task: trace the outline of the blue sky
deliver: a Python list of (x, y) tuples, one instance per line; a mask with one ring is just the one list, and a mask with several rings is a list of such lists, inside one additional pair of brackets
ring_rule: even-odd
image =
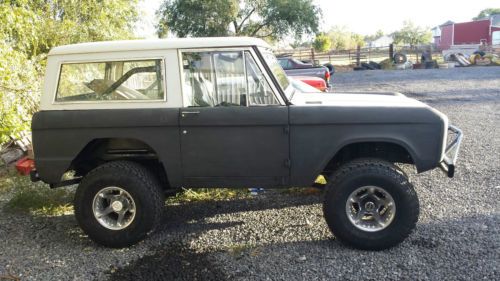
[[(483, 9), (493, 7), (500, 7), (500, 0), (477, 0), (471, 1), (441, 0), (420, 0), (416, 1), (402, 0), (397, 1), (391, 0), (365, 0), (361, 1), (331, 0), (314, 0), (313, 2), (320, 6), (323, 11), (322, 29), (326, 31), (333, 26), (344, 26), (351, 31), (365, 35), (374, 34), (379, 28), (387, 33), (397, 30), (405, 20), (411, 20), (417, 24), (423, 26), (432, 27), (450, 20), (457, 22), (467, 21), (478, 14)], [(140, 0), (140, 10), (143, 14), (141, 22), (137, 25), (136, 32), (138, 36), (149, 38), (156, 38), (154, 26), (155, 20), (155, 12), (163, 1), (161, 0)]]

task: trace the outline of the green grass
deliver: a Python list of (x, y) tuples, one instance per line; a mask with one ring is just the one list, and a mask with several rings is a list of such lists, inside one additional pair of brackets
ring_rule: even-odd
[(325, 185), (327, 184), (327, 180), (326, 179), (323, 175), (319, 175), (315, 181), (315, 183), (317, 183)]
[[(318, 194), (322, 193), (322, 190), (314, 187), (293, 187), (285, 189), (281, 192), (289, 194), (305, 195)], [(328, 184), (326, 179), (323, 175), (319, 175), (315, 181), (315, 183), (324, 185)]]
[[(0, 195), (8, 192), (12, 189), (13, 179), (17, 175), (15, 170), (13, 168), (9, 168), (2, 166), (0, 166)], [(1, 165), (2, 161), (0, 164)]]
[(9, 199), (4, 208), (5, 211), (11, 212), (28, 213), (39, 216), (58, 216), (72, 213), (73, 210), (72, 201), (75, 192), (66, 188), (50, 189), (48, 186), (41, 183), (32, 183), (29, 178), (25, 176), (10, 175), (5, 177), (0, 178), (0, 194)]
[(181, 203), (185, 202), (208, 201), (212, 200), (219, 201), (223, 201), (235, 199), (245, 198), (249, 198), (250, 195), (247, 189), (240, 189), (218, 188), (207, 188), (187, 189), (183, 188), (181, 192), (180, 192), (174, 196), (167, 199), (167, 203)]
[[(33, 215), (42, 216), (58, 216), (73, 213), (73, 208), (72, 203), (74, 195), (74, 189), (63, 188), (51, 189), (46, 185), (42, 183), (32, 183), (27, 176), (20, 176), (13, 174), (0, 177), (0, 196), (9, 198), (4, 208), (5, 211), (14, 212), (29, 213)], [(236, 199), (247, 199), (252, 197), (247, 189), (215, 188), (198, 188), (196, 189), (184, 189), (174, 196), (167, 198), (167, 203), (179, 203), (203, 201), (224, 201)], [(287, 193), (306, 194), (318, 193), (318, 189), (306, 188), (290, 188), (283, 191)], [(317, 182), (327, 183), (321, 176), (317, 178)]]
[(322, 190), (318, 188), (312, 187), (290, 187), (292, 188), (283, 189), (282, 193), (293, 195), (302, 195), (306, 196), (311, 195), (320, 195), (322, 192)]
[[(4, 210), (10, 212), (28, 213), (39, 216), (58, 216), (73, 213), (73, 208), (72, 203), (74, 195), (74, 189), (62, 188), (51, 189), (46, 185), (42, 183), (32, 183), (27, 176), (19, 176), (12, 173), (6, 176), (0, 177), (0, 197), (8, 198), (8, 202), (4, 205)], [(241, 198), (248, 198), (252, 195), (245, 189), (208, 188), (200, 188), (196, 189), (184, 189), (179, 193), (174, 196), (167, 199), (167, 203), (178, 203), (202, 201), (222, 201)]]

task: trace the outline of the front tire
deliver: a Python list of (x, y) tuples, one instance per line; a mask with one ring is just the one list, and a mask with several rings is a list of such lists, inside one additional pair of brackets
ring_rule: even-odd
[(130, 246), (142, 240), (160, 221), (164, 207), (164, 193), (156, 177), (145, 167), (137, 163), (126, 161), (117, 161), (104, 164), (89, 172), (83, 179), (76, 192), (74, 202), (76, 219), (83, 230), (92, 240), (99, 244), (109, 247), (118, 248)]
[(324, 215), (327, 223), (334, 236), (341, 242), (355, 248), (367, 250), (382, 250), (395, 246), (404, 240), (414, 230), (419, 214), (419, 201), (411, 183), (402, 171), (393, 164), (383, 161), (371, 159), (359, 159), (343, 165), (331, 178), (326, 188), (325, 199), (323, 206)]

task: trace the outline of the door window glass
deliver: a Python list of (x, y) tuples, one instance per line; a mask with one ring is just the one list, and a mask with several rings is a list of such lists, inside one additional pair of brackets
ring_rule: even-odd
[(183, 92), (184, 106), (189, 107), (241, 106), (256, 105), (270, 105), (279, 104), (260, 70), (249, 52), (237, 51), (215, 51), (211, 52), (186, 52), (182, 54), (183, 64)]
[(274, 94), (271, 87), (258, 67), (255, 61), (249, 52), (246, 52), (246, 68), (247, 80), (249, 92), (249, 105), (278, 105), (279, 103)]

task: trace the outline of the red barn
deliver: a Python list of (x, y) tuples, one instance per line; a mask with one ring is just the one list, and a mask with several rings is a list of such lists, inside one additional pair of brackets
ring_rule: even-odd
[(459, 23), (448, 22), (440, 26), (440, 34), (439, 39), (435, 37), (435, 41), (438, 47), (443, 50), (447, 50), (453, 45), (476, 44), (486, 44), (490, 45), (498, 42), (493, 42), (493, 38), (499, 36), (495, 33), (500, 31), (500, 15), (494, 15), (489, 18), (474, 21)]
[(454, 27), (454, 23), (452, 22), (445, 25), (441, 26), (441, 33), (440, 42), (438, 46), (443, 50), (451, 48), (449, 47), (454, 44), (453, 39), (454, 32), (453, 31)]

